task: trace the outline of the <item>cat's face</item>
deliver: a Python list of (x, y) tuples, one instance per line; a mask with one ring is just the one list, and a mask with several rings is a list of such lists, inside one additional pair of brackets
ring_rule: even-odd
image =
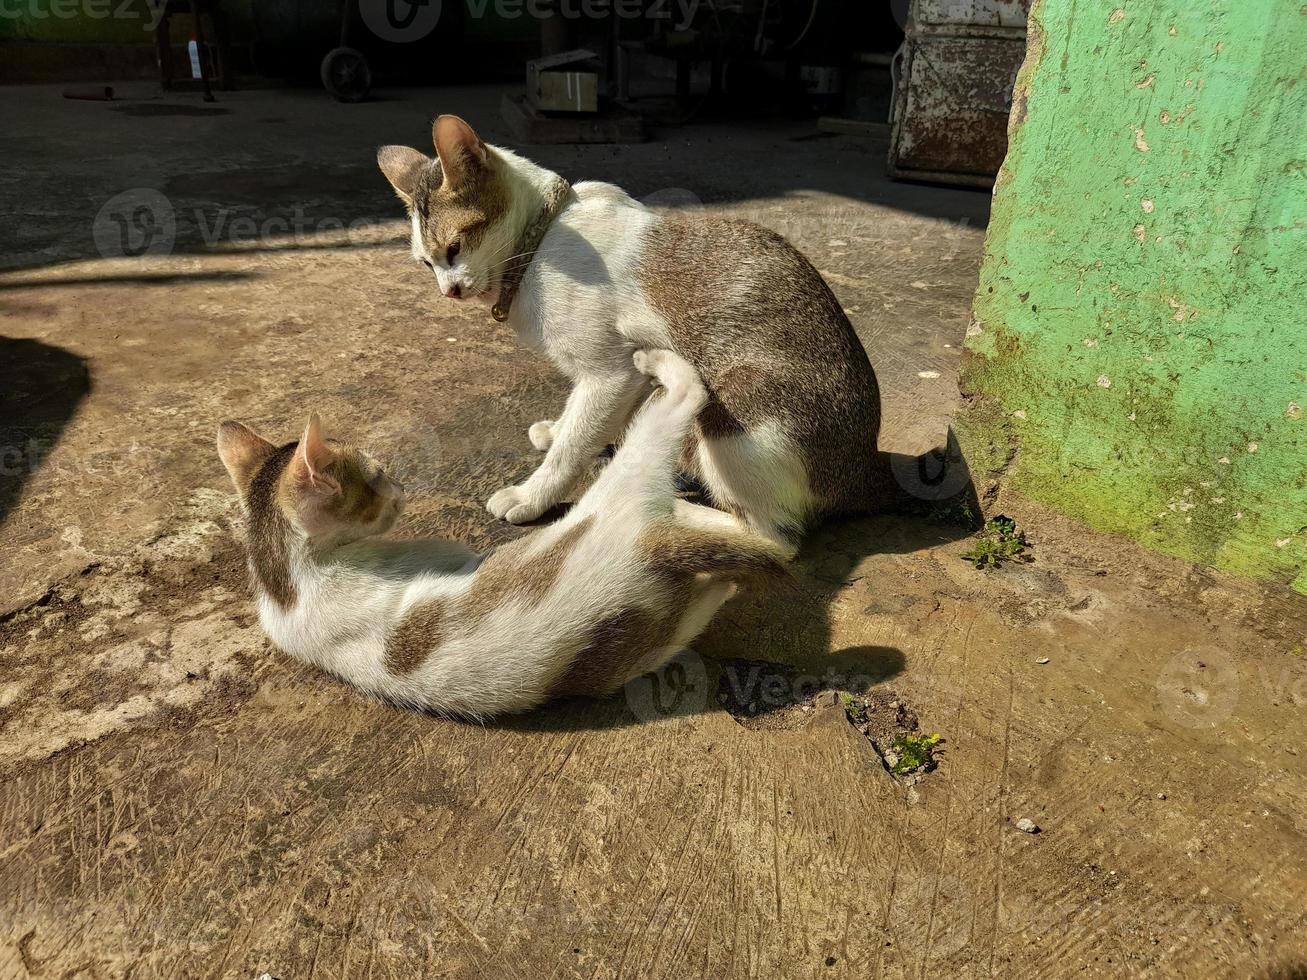
[(402, 486), (386, 474), (376, 460), (363, 450), (323, 439), (317, 415), (312, 415), (299, 442), (277, 447), (241, 423), (226, 421), (219, 427), (218, 452), (242, 499), (248, 514), (279, 515), (298, 536), (318, 544), (334, 546), (389, 531), (406, 503)]
[(433, 127), (433, 139), (438, 157), (434, 159), (406, 146), (384, 146), (378, 152), (378, 164), (407, 207), (412, 225), (411, 240), (413, 257), (430, 268), (444, 297), (494, 302), (503, 275), (518, 259), (511, 253), (516, 240), (505, 218), (511, 205), (511, 198), (502, 165), (465, 121), (453, 116), (440, 116)]

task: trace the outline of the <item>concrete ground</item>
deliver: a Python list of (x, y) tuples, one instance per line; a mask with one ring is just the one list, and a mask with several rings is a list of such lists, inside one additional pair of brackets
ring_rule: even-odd
[[(989, 510), (1016, 516), (1033, 542), (1032, 561), (982, 573), (962, 559), (969, 532), (939, 516), (866, 518), (822, 528), (803, 550), (794, 588), (737, 600), (675, 669), (604, 703), (571, 702), (481, 727), (385, 708), (273, 652), (258, 633), (233, 532), (234, 502), (212, 444), (216, 422), (234, 416), (290, 439), (312, 408), (339, 434), (372, 445), (414, 491), (400, 534), (443, 534), (488, 547), (521, 533), (491, 519), (482, 501), (533, 466), (524, 428), (562, 404), (563, 381), (481, 311), (442, 302), (406, 253), (402, 214), (371, 159), (380, 142), (423, 144), (434, 111), (458, 111), (498, 140), (497, 89), (388, 92), (376, 103), (342, 107), (315, 93), (226, 93), (216, 106), (128, 87), (123, 104), (66, 103), (53, 88), (0, 89), (8, 145), (0, 195), (6, 238), (0, 262), (0, 522), (0, 977), (661, 977), (1298, 976), (1307, 966), (1307, 608), (1302, 600), (1144, 552), (979, 483)], [(984, 194), (888, 183), (881, 140), (820, 136), (809, 123), (700, 123), (631, 147), (537, 148), (530, 154), (573, 178), (608, 178), (664, 204), (742, 214), (781, 230), (812, 258), (847, 308), (883, 380), (886, 447), (910, 454), (939, 444), (960, 401), (955, 383), (988, 204)], [(940, 734), (937, 768), (918, 777), (891, 776), (883, 760), (895, 734)]]

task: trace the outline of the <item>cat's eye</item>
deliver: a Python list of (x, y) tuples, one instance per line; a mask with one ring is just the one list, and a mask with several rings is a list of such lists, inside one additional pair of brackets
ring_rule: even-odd
[(434, 271), (434, 266), (432, 262), (429, 258), (423, 257), (421, 260), (422, 262), (429, 270)]
[(461, 249), (461, 243), (456, 240), (448, 246), (447, 253), (447, 263), (452, 266)]

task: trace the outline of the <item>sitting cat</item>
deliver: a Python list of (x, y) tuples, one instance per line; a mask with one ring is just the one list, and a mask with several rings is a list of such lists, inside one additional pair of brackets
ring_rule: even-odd
[[(561, 177), (507, 150), (485, 144), (464, 120), (445, 114), (434, 123), (435, 160), (409, 147), (387, 146), (378, 150), (378, 164), (410, 211), (412, 255), (430, 267), (445, 297), (482, 300), (527, 343), (541, 349), (575, 384), (560, 418), (530, 425), (529, 440), (546, 458), (524, 483), (499, 490), (487, 503), (491, 512), (516, 524), (533, 520), (568, 494), (594, 456), (621, 431), (647, 389), (630, 360), (636, 348), (670, 348), (686, 358), (703, 377), (711, 397), (698, 416), (683, 466), (706, 487), (714, 504), (790, 550), (810, 519), (831, 513), (863, 511), (884, 501), (892, 491), (886, 459), (877, 449), (881, 405), (875, 373), (841, 306), (813, 266), (780, 235), (748, 222), (715, 218), (666, 216), (649, 210), (615, 186), (591, 181), (571, 186)], [(697, 517), (706, 526), (722, 526), (721, 513), (702, 507)]]
[(475, 719), (528, 709), (555, 695), (601, 695), (660, 665), (701, 632), (738, 584), (787, 575), (782, 551), (762, 537), (735, 529), (704, 529), (683, 519), (684, 511), (701, 509), (674, 499), (673, 476), (680, 447), (708, 397), (696, 372), (677, 355), (664, 351), (638, 351), (632, 360), (642, 379), (651, 374), (662, 387), (636, 416), (619, 451), (581, 500), (562, 519), (483, 557), (454, 542), (369, 540), (391, 528), (404, 503), (403, 491), (364, 451), (324, 441), (316, 416), (311, 417), (301, 440), (277, 447), (240, 423), (224, 421), (218, 433), (218, 452), (243, 501), (249, 562), (261, 625), (278, 648), (392, 702)]

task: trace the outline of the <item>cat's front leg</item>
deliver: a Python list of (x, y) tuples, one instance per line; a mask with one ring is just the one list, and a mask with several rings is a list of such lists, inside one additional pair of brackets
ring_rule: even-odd
[(552, 426), (552, 439), (545, 458), (538, 469), (522, 484), (503, 488), (490, 498), (486, 507), (495, 516), (516, 524), (534, 520), (563, 499), (603, 448), (620, 434), (648, 387), (647, 378), (633, 370), (598, 375), (583, 375), (573, 389), (561, 416)]

